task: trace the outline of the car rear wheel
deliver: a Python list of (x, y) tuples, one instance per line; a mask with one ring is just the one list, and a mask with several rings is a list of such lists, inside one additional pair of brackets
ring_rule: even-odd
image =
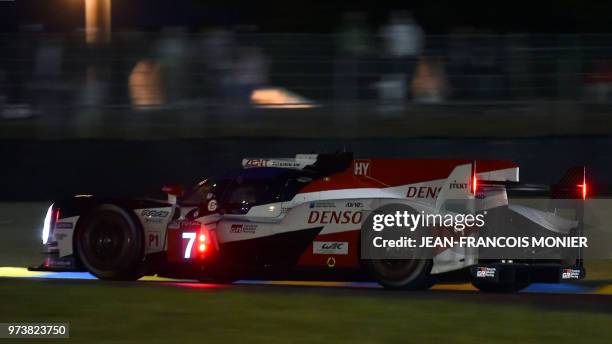
[(79, 224), (76, 233), (75, 243), (78, 256), (80, 261), (88, 271), (100, 279), (113, 280), (135, 280), (141, 277), (144, 252), (143, 232), (139, 223), (123, 209), (114, 205), (106, 204), (98, 207), (84, 219), (84, 223)]
[(388, 289), (411, 290), (424, 290), (428, 289), (432, 286), (433, 281), (430, 275), (432, 264), (432, 260), (420, 259), (384, 259), (380, 260), (365, 260), (363, 264), (372, 277), (376, 279), (381, 285)]

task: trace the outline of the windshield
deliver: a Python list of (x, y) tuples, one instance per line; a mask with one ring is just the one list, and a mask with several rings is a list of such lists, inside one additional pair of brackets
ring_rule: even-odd
[(199, 205), (204, 203), (211, 199), (220, 199), (223, 195), (223, 193), (232, 180), (231, 178), (210, 178), (201, 182), (181, 200), (181, 204), (194, 205)]
[(219, 207), (225, 212), (231, 214), (246, 214), (252, 206), (291, 200), (300, 189), (313, 180), (306, 171), (290, 170), (278, 168), (254, 168), (242, 170), (236, 174), (219, 178), (210, 178), (201, 182), (183, 199), (181, 203), (191, 205), (201, 205), (215, 198), (219, 203)]

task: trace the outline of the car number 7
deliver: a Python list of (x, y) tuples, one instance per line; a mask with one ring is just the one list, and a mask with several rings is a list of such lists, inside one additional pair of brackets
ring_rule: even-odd
[(184, 232), (182, 233), (182, 237), (183, 239), (187, 239), (189, 240), (185, 249), (184, 256), (185, 259), (189, 259), (191, 258), (191, 254), (194, 242), (196, 238), (196, 233), (194, 232)]

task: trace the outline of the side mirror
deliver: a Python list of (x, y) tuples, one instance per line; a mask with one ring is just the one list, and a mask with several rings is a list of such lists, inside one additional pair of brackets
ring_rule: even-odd
[(162, 191), (168, 195), (168, 202), (172, 204), (176, 204), (177, 202), (177, 198), (183, 196), (184, 192), (184, 188), (180, 185), (176, 184), (178, 185), (167, 185), (163, 186)]

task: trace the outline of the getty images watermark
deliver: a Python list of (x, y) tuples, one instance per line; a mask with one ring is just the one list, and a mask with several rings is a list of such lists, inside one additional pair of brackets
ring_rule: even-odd
[[(468, 210), (463, 200), (464, 212), (454, 211), (439, 211), (435, 213), (429, 213), (423, 210), (418, 211), (409, 205), (390, 205), (374, 211), (368, 215), (361, 228), (361, 255), (363, 259), (429, 259), (446, 251), (465, 256), (473, 256), (484, 259), (578, 259), (584, 256), (585, 250), (590, 249), (591, 257), (612, 258), (611, 245), (598, 245), (593, 241), (612, 243), (612, 235), (608, 226), (604, 226), (604, 232), (593, 232), (592, 226), (584, 215), (584, 203), (570, 209), (571, 216), (561, 216), (566, 209), (561, 209), (554, 206), (546, 209), (540, 209), (523, 206), (500, 206), (481, 211)], [(591, 238), (593, 233), (599, 234), (597, 239)], [(590, 231), (585, 232), (585, 223)]]
[(373, 224), (372, 229), (375, 231), (381, 231), (388, 227), (402, 227), (414, 232), (419, 227), (423, 228), (428, 227), (430, 228), (437, 227), (451, 228), (456, 231), (462, 231), (468, 228), (476, 227), (480, 228), (484, 227), (486, 211), (480, 214), (427, 214), (423, 211), (416, 214), (405, 210), (401, 211), (397, 210), (394, 214), (375, 214), (373, 217)]

